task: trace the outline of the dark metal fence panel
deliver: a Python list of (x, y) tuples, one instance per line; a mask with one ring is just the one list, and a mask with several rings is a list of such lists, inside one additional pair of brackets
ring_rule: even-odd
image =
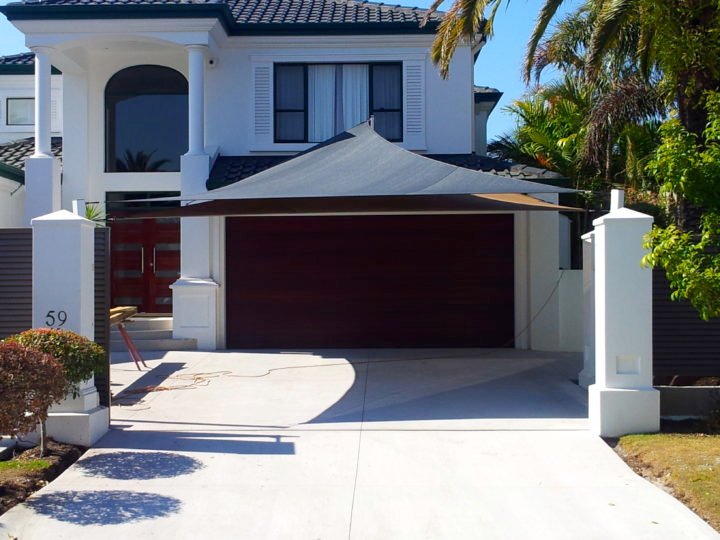
[(15, 229), (0, 229), (0, 339), (31, 328), (32, 322), (32, 230), (28, 228), (17, 228)]
[(110, 336), (109, 313), (111, 288), (110, 283), (110, 228), (95, 228), (94, 254), (95, 274), (95, 341), (105, 349), (105, 370), (101, 373), (96, 374), (95, 384), (98, 391), (101, 405), (109, 407), (111, 398), (110, 387)]
[(659, 376), (675, 375), (686, 376), (720, 376), (720, 319), (712, 319), (706, 322), (699, 318), (696, 310), (686, 301), (673, 301), (670, 297), (670, 288), (663, 271), (656, 269), (653, 273), (653, 341), (654, 375)]

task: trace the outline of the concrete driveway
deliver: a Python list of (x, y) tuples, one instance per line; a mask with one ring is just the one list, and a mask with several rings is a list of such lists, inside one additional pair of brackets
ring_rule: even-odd
[(603, 441), (587, 432), (585, 393), (569, 380), (580, 368), (577, 357), (508, 350), (357, 350), (353, 351), (225, 353), (171, 352), (148, 362), (152, 369), (140, 375), (131, 363), (120, 361), (113, 366), (114, 389), (127, 388), (112, 411), (113, 429), (73, 467), (28, 502), (0, 517), (0, 536), (13, 535), (21, 539), (233, 538), (254, 539), (503, 539), (716, 538), (714, 531), (675, 499), (633, 474)]

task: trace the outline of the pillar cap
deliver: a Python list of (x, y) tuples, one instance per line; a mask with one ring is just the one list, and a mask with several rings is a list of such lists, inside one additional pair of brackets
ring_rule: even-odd
[(602, 225), (606, 222), (614, 221), (629, 220), (645, 221), (651, 223), (655, 220), (652, 216), (639, 212), (626, 207), (623, 207), (613, 211), (593, 221), (594, 226)]
[(95, 224), (91, 221), (85, 218), (63, 209), (55, 212), (34, 218), (31, 221), (31, 226), (40, 225), (77, 224), (95, 227)]

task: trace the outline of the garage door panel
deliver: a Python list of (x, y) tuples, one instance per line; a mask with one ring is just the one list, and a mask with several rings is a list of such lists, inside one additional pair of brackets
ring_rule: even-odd
[(300, 218), (230, 218), (226, 219), (227, 263), (227, 326), (229, 348), (267, 347), (339, 347), (506, 346), (512, 344), (513, 324), (513, 250), (512, 215), (486, 215), (482, 216), (396, 216)]

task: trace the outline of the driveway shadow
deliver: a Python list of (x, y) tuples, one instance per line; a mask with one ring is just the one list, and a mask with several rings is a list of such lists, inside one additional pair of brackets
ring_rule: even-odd
[[(348, 404), (356, 404), (356, 394), (363, 395), (363, 422), (477, 419), (587, 419), (587, 404), (582, 391), (570, 381), (571, 375), (579, 371), (578, 357), (510, 350), (456, 351), (428, 351), (413, 354), (410, 350), (392, 357), (392, 351), (373, 351), (369, 361), (362, 361), (357, 352), (348, 358), (357, 373), (353, 385), (340, 400), (307, 423), (334, 423), (346, 421)], [(367, 374), (363, 376), (361, 364), (367, 365)]]
[(177, 498), (150, 493), (119, 490), (102, 490), (100, 491), (70, 491), (46, 493), (26, 501), (26, 505), (38, 513), (56, 520), (84, 526), (97, 525), (116, 525), (163, 517), (179, 512), (182, 502)]
[(290, 455), (295, 454), (295, 443), (285, 440), (294, 437), (282, 435), (186, 431), (160, 431), (125, 429), (119, 429), (116, 425), (107, 436), (103, 437), (94, 448), (126, 448), (130, 449), (178, 452), (215, 453), (254, 455)]
[(99, 477), (121, 480), (144, 480), (160, 478), (170, 478), (193, 473), (205, 466), (198, 460), (184, 455), (165, 452), (111, 452), (109, 453), (97, 454), (77, 462), (76, 467), (88, 476)]

